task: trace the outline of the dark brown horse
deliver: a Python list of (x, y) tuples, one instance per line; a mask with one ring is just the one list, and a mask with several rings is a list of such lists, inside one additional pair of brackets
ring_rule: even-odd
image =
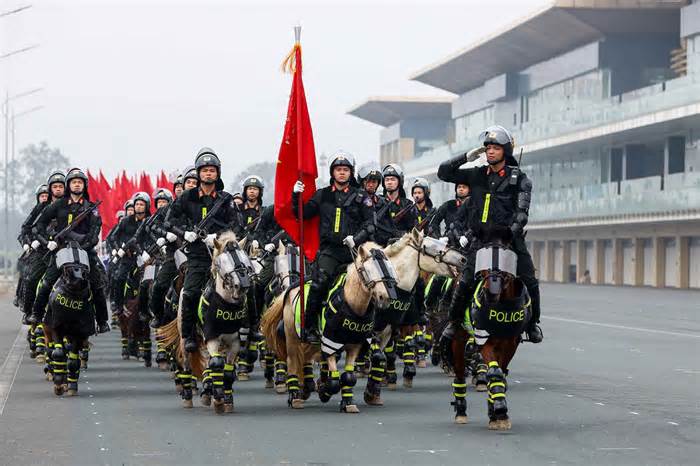
[[(497, 241), (486, 245), (477, 252), (475, 268), (478, 282), (471, 307), (467, 311), (464, 325), (457, 330), (451, 343), (451, 348), (455, 373), (453, 388), (456, 424), (467, 423), (466, 384), (466, 371), (469, 353), (479, 351), (482, 361), (476, 372), (484, 374), (487, 385), (488, 397), (489, 430), (509, 430), (511, 426), (506, 401), (506, 377), (509, 365), (521, 341), (521, 335), (531, 317), (531, 305), (529, 296), (524, 285), (516, 276), (517, 258), (514, 252), (507, 248), (503, 242)], [(467, 343), (472, 334), (476, 337), (479, 347)]]

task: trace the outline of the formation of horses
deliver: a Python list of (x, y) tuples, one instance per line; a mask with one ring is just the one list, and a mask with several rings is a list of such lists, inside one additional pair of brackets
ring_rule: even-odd
[[(248, 380), (258, 361), (263, 370), (265, 388), (287, 394), (287, 406), (301, 410), (314, 392), (324, 404), (340, 393), (339, 410), (344, 413), (360, 412), (353, 393), (359, 378), (367, 378), (362, 397), (367, 406), (383, 406), (382, 388), (398, 388), (397, 358), (403, 358), (403, 387), (410, 389), (419, 367), (425, 367), (427, 358), (453, 378), (455, 423), (467, 423), (467, 385), (472, 382), (476, 391), (486, 391), (490, 430), (511, 429), (506, 400), (508, 366), (517, 349), (530, 316), (528, 292), (516, 276), (516, 257), (503, 240), (483, 244), (476, 254), (477, 288), (465, 320), (450, 337), (439, 339), (447, 322), (444, 299), (467, 262), (464, 253), (415, 229), (385, 248), (368, 241), (352, 251), (354, 260), (331, 288), (321, 316), (321, 346), (301, 341), (300, 299), (307, 299), (308, 283), (300, 284), (299, 269), (305, 266), (296, 247), (279, 242), (275, 254), (275, 276), (266, 292), (266, 303), (259, 329), (248, 328), (247, 312), (264, 256), (269, 253), (238, 241), (232, 232), (221, 233), (213, 246), (210, 278), (199, 302), (198, 323), (199, 349), (186, 353), (180, 333), (180, 293), (187, 264), (185, 255), (175, 255), (179, 272), (166, 296), (165, 324), (152, 330), (138, 310), (145, 305), (153, 281), (155, 264), (139, 264), (126, 281), (124, 307), (112, 323), (121, 330), (122, 358), (141, 360), (146, 367), (152, 366), (152, 336), (156, 344), (155, 362), (158, 369), (171, 372), (184, 408), (192, 408), (195, 394), (218, 414), (234, 412), (234, 382)], [(32, 357), (42, 365), (56, 395), (77, 395), (80, 370), (88, 367), (89, 338), (94, 332), (94, 317), (87, 279), (89, 265), (85, 253), (74, 243), (57, 253), (57, 265), (63, 274), (53, 289), (44, 321), (30, 328), (28, 336)], [(406, 325), (403, 317), (417, 300), (424, 301), (429, 321)]]

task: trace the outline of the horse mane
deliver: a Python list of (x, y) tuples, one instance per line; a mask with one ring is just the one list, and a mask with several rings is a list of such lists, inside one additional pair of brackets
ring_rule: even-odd
[(410, 233), (406, 233), (400, 238), (396, 241), (385, 248), (384, 251), (388, 258), (394, 256), (404, 249), (407, 243), (410, 239)]

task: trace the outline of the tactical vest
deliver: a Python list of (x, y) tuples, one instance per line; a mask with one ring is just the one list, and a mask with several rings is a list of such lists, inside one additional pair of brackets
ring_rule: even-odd
[(322, 350), (327, 354), (332, 354), (347, 344), (359, 344), (369, 340), (374, 329), (374, 313), (371, 307), (364, 316), (357, 316), (344, 300), (344, 288), (345, 278), (343, 274), (329, 294), (328, 303), (323, 311), (321, 324), (322, 332)]
[(213, 284), (210, 283), (200, 298), (198, 309), (198, 314), (206, 341), (215, 338), (223, 334), (232, 334), (238, 332), (240, 328), (248, 326), (247, 296), (239, 303), (229, 303), (222, 299), (214, 289)]

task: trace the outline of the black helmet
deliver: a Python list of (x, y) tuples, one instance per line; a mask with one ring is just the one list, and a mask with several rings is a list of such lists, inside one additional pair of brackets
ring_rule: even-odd
[(216, 168), (218, 176), (217, 175), (216, 188), (218, 190), (223, 190), (224, 186), (221, 177), (221, 163), (219, 158), (211, 148), (205, 147), (198, 152), (195, 161), (195, 168), (198, 175), (200, 169), (207, 166), (212, 166)]
[(158, 206), (157, 205), (158, 200), (166, 200), (170, 204), (173, 200), (173, 195), (171, 191), (166, 188), (157, 188), (152, 197), (153, 199), (154, 205)]
[(42, 194), (48, 194), (50, 197), (49, 186), (46, 184), (41, 184), (36, 188), (35, 193), (36, 201), (39, 202), (39, 196)]
[(515, 146), (513, 137), (509, 131), (502, 126), (498, 125), (490, 126), (480, 133), (479, 139), (484, 146), (491, 144), (494, 144), (502, 146), (504, 150), (504, 156), (507, 165), (518, 165), (513, 156), (513, 151)]
[(178, 173), (173, 182), (173, 191), (179, 184), (179, 186), (183, 186), (184, 182), (183, 174), (182, 173)]
[(140, 191), (134, 194), (131, 199), (135, 205), (136, 201), (143, 201), (146, 205), (146, 214), (150, 216), (150, 207), (151, 199), (149, 195), (145, 192)]
[(84, 190), (82, 196), (89, 200), (88, 187), (88, 178), (83, 171), (79, 168), (72, 168), (67, 172), (65, 179), (65, 183), (66, 187), (69, 187), (70, 183), (73, 179), (82, 179), (84, 182)]
[(130, 199), (126, 201), (123, 207), (123, 208), (125, 212), (129, 209), (127, 208), (132, 208), (134, 207), (134, 203), (133, 199)]
[(259, 202), (262, 203), (263, 192), (265, 188), (263, 179), (259, 176), (255, 175), (250, 175), (243, 180), (242, 187), (242, 197), (246, 200), (246, 191), (248, 187), (255, 187), (259, 188), (260, 192), (259, 197)]
[(366, 180), (373, 179), (381, 183), (383, 179), (381, 171), (378, 165), (370, 163), (362, 166), (358, 170), (357, 178), (359, 183), (362, 184)]
[(402, 169), (398, 164), (390, 163), (383, 168), (382, 173), (383, 178), (382, 182), (382, 186), (386, 195), (387, 192), (385, 184), (387, 176), (394, 176), (398, 178), (399, 182), (398, 189), (401, 197), (406, 197), (405, 191), (403, 186), (404, 182), (404, 173)]
[(65, 187), (66, 182), (66, 178), (65, 174), (61, 171), (57, 170), (53, 172), (49, 176), (46, 183), (49, 188), (52, 184), (56, 183), (60, 183), (64, 185)]
[(412, 185), (411, 190), (411, 194), (413, 193), (413, 189), (417, 187), (422, 188), (425, 194), (425, 197), (428, 198), (430, 197), (431, 191), (430, 185), (427, 179), (420, 177), (415, 179)]

